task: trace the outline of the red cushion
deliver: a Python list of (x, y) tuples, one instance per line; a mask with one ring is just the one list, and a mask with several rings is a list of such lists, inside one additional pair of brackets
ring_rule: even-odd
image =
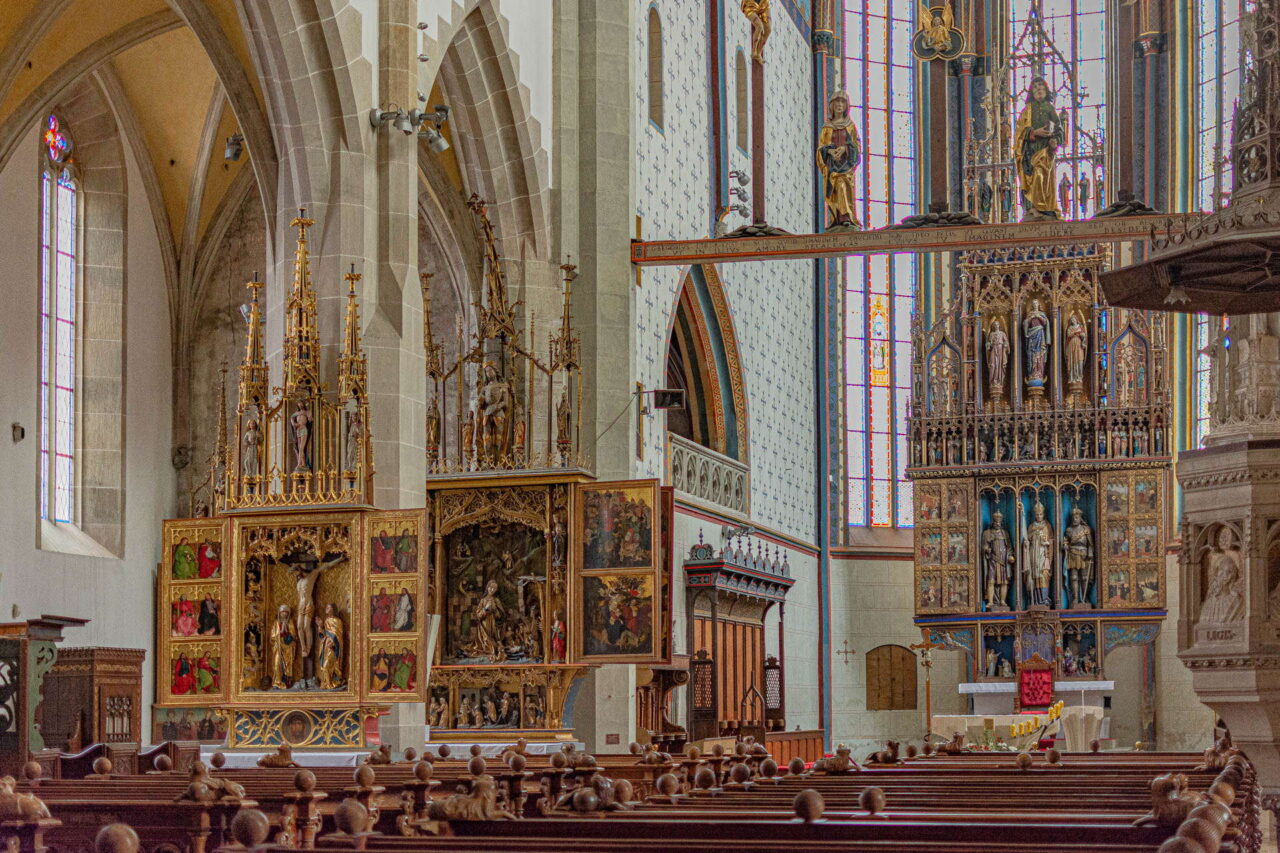
[(1052, 671), (1047, 669), (1024, 670), (1019, 673), (1019, 695), (1021, 707), (1046, 707), (1052, 702), (1053, 690), (1053, 682)]

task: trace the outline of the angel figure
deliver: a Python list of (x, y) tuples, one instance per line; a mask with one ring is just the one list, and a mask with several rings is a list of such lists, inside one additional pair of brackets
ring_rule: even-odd
[(951, 39), (951, 31), (954, 27), (954, 14), (949, 2), (939, 7), (931, 7), (926, 4), (921, 4), (920, 17), (926, 47), (939, 52), (944, 52), (950, 47)]

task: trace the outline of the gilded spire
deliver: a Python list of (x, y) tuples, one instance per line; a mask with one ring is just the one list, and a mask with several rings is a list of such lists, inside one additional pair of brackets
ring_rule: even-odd
[(355, 266), (353, 263), (350, 272), (343, 277), (348, 284), (347, 304), (344, 325), (343, 347), (338, 361), (339, 373), (339, 401), (344, 402), (352, 396), (362, 397), (367, 387), (367, 359), (362, 350), (361, 330), (359, 309), (356, 292), (356, 284), (362, 279), (361, 275), (355, 272)]
[(284, 364), (284, 384), (286, 392), (291, 395), (319, 387), (320, 344), (318, 334), (316, 298), (310, 274), (307, 230), (314, 222), (304, 217), (305, 210), (300, 210), (298, 215), (290, 224), (298, 229), (293, 283), (286, 306), (285, 331), (283, 348)]
[(440, 379), (443, 373), (443, 345), (436, 341), (432, 328), (432, 322), (430, 292), (431, 273), (425, 272), (420, 274), (422, 298), (423, 302), (423, 334), (426, 374), (430, 379)]
[(494, 229), (487, 215), (487, 203), (474, 192), (468, 201), (469, 207), (480, 222), (486, 257), (486, 303), (479, 306), (482, 333), (487, 338), (502, 336), (514, 338), (516, 334), (514, 308), (508, 301), (505, 276), (497, 248)]
[(561, 327), (558, 333), (551, 341), (551, 358), (553, 371), (580, 367), (580, 343), (573, 330), (571, 312), (572, 283), (577, 277), (576, 266), (570, 263), (565, 263), (560, 267), (564, 274), (564, 290)]
[(240, 380), (239, 399), (241, 408), (249, 404), (261, 405), (266, 399), (268, 382), (268, 370), (264, 354), (263, 323), (260, 296), (263, 283), (257, 280), (257, 274), (255, 270), (254, 279), (246, 284), (252, 294), (246, 319), (247, 325), (247, 334), (244, 360), (240, 368)]

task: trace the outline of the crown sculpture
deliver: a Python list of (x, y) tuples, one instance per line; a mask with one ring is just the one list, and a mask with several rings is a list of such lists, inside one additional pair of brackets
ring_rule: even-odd
[(215, 498), (218, 510), (260, 509), (317, 505), (364, 506), (372, 504), (373, 470), (367, 399), (367, 360), (363, 352), (355, 287), (362, 277), (353, 270), (345, 276), (348, 288), (342, 349), (338, 359), (338, 389), (335, 397), (320, 380), (322, 350), (318, 336), (316, 298), (310, 271), (307, 229), (314, 223), (301, 214), (290, 223), (298, 230), (293, 280), (286, 306), (283, 348), (283, 387), (270, 388), (264, 348), (261, 281), (248, 282), (252, 297), (248, 309), (246, 350), (240, 369), (234, 443), (228, 449), (220, 431), (220, 453), (224, 455), (225, 486)]
[(424, 346), (428, 387), (425, 441), (428, 477), (538, 470), (582, 469), (580, 425), (582, 384), (581, 343), (571, 323), (571, 292), (577, 269), (571, 264), (560, 266), (564, 274), (563, 304), (559, 328), (551, 338), (545, 360), (532, 353), (535, 320), (531, 319), (527, 333), (516, 325), (516, 309), (522, 304), (509, 302), (507, 283), (485, 202), (474, 194), (468, 203), (480, 226), (485, 246), (484, 299), (476, 306), (477, 326), (468, 337), (458, 328), (457, 359), (447, 364), (445, 348), (433, 332), (429, 288), (430, 274), (422, 274)]

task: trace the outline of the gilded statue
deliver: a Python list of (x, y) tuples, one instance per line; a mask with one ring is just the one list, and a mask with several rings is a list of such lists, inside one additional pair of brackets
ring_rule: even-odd
[(1087, 605), (1090, 587), (1093, 580), (1094, 551), (1092, 530), (1084, 518), (1083, 510), (1078, 506), (1071, 509), (1070, 523), (1064, 531), (1063, 549), (1067, 572), (1072, 606)]
[(752, 58), (756, 62), (763, 62), (765, 45), (771, 33), (770, 0), (741, 0), (741, 11), (748, 19), (751, 25)]
[(315, 621), (319, 639), (316, 672), (319, 687), (328, 690), (339, 689), (345, 685), (342, 669), (343, 641), (343, 624), (332, 603), (325, 604), (324, 617)]
[(1024, 573), (1029, 604), (1047, 607), (1050, 605), (1050, 590), (1053, 567), (1054, 545), (1055, 539), (1051, 525), (1046, 518), (1046, 508), (1038, 498), (1033, 507), (1033, 520), (1027, 527), (1023, 544), (1024, 552)]
[(1046, 370), (1049, 348), (1052, 344), (1052, 334), (1048, 317), (1042, 308), (1039, 300), (1033, 297), (1023, 321), (1024, 348), (1026, 360), (1026, 384), (1033, 392), (1042, 390), (1046, 380)]
[(1003, 393), (1010, 350), (1010, 341), (1003, 321), (999, 318), (993, 318), (990, 324), (986, 340), (986, 357), (987, 373), (990, 391), (993, 397), (999, 398)]
[(508, 455), (510, 448), (510, 424), (513, 406), (513, 394), (510, 382), (501, 377), (497, 367), (491, 362), (486, 362), (483, 369), (483, 382), (478, 391), (478, 428), (477, 441), (480, 457), (492, 465), (498, 465)]
[(1065, 345), (1068, 384), (1071, 389), (1077, 391), (1083, 388), (1085, 364), (1088, 348), (1086, 327), (1078, 312), (1073, 311), (1069, 314), (1065, 336), (1066, 340)]
[(501, 644), (501, 637), (498, 623), (500, 618), (505, 615), (505, 610), (497, 594), (498, 586), (497, 580), (489, 580), (481, 597), (476, 603), (472, 611), (471, 635), (465, 649), (466, 653), (473, 657), (488, 658), (494, 663), (500, 663), (507, 658)]
[(1216, 547), (1208, 554), (1207, 588), (1200, 612), (1199, 624), (1224, 624), (1239, 621), (1244, 615), (1243, 579), (1241, 574), (1239, 549), (1234, 547), (1232, 530), (1224, 526), (1218, 532)]
[(298, 642), (292, 618), (291, 608), (286, 604), (281, 604), (277, 611), (277, 618), (271, 629), (271, 687), (278, 689), (288, 689), (296, 679), (298, 655)]
[(1025, 210), (1023, 221), (1030, 221), (1061, 218), (1056, 192), (1056, 151), (1065, 139), (1065, 131), (1061, 119), (1052, 102), (1051, 92), (1044, 78), (1037, 77), (1030, 82), (1026, 104), (1016, 123), (1014, 149), (1022, 199)]
[(292, 445), (295, 463), (294, 472), (310, 471), (312, 466), (311, 449), (312, 415), (307, 409), (303, 401), (298, 401), (294, 412), (290, 417), (290, 422), (293, 438)]
[(244, 477), (257, 477), (259, 473), (259, 446), (261, 442), (261, 434), (257, 418), (251, 417), (246, 421), (242, 437), (241, 466), (241, 472)]
[(820, 132), (816, 156), (818, 168), (823, 178), (823, 192), (829, 219), (827, 230), (858, 230), (862, 227), (856, 213), (857, 202), (854, 185), (855, 170), (860, 163), (862, 153), (860, 139), (856, 126), (848, 114), (850, 105), (848, 93), (838, 90), (829, 100), (826, 120)]
[(469, 461), (474, 458), (475, 452), (475, 432), (476, 424), (474, 411), (469, 410), (462, 426), (462, 455), (465, 461)]
[(436, 400), (433, 399), (428, 406), (426, 422), (426, 448), (430, 451), (434, 453), (438, 452), (440, 441), (440, 414)]
[(983, 533), (981, 545), (987, 608), (993, 610), (1008, 610), (1008, 589), (1012, 574), (1012, 567), (1015, 561), (1013, 549), (1008, 531), (1005, 526), (1003, 514), (998, 509), (992, 513), (991, 523)]
[(932, 7), (922, 4), (920, 10), (920, 20), (922, 24), (923, 41), (926, 48), (935, 52), (946, 52), (950, 50), (952, 37), (951, 30), (955, 27), (954, 20), (954, 13), (949, 3), (945, 2), (939, 7)]

